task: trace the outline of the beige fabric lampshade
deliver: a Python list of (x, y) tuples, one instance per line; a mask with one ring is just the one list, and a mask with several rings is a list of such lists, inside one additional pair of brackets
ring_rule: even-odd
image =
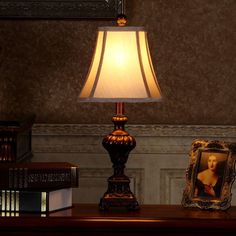
[(98, 32), (96, 48), (91, 66), (84, 86), (80, 94), (80, 99), (85, 101), (96, 102), (142, 102), (157, 101), (161, 99), (161, 93), (155, 74), (150, 56), (146, 32), (144, 31), (143, 27), (100, 27)]

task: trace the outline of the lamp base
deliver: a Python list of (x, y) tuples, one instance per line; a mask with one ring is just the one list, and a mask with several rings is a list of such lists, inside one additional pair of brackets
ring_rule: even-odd
[(108, 180), (108, 190), (101, 199), (99, 204), (99, 208), (102, 210), (107, 210), (111, 207), (124, 207), (132, 211), (139, 210), (139, 205), (137, 200), (133, 193), (130, 190), (130, 186), (129, 188), (130, 181), (128, 177), (124, 175), (119, 177), (117, 177), (113, 175)]
[(108, 178), (108, 188), (103, 197), (101, 198), (99, 206), (101, 210), (106, 210), (111, 207), (125, 207), (130, 210), (138, 210), (139, 206), (138, 202), (133, 194), (130, 189), (130, 182), (129, 178), (124, 174), (125, 164), (127, 162), (130, 151), (136, 146), (136, 142), (134, 137), (130, 136), (129, 133), (124, 130), (124, 126), (128, 119), (128, 118), (121, 113), (121, 114), (118, 113), (117, 115), (113, 116), (112, 120), (115, 126), (115, 128), (112, 133), (103, 138), (103, 146), (108, 152), (110, 156), (111, 161), (113, 164), (114, 174)]

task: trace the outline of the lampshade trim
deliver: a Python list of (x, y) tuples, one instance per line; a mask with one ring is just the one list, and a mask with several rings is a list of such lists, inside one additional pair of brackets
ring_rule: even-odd
[(106, 98), (88, 97), (84, 98), (80, 97), (79, 100), (81, 102), (94, 102), (113, 103), (121, 102), (130, 103), (143, 103), (158, 102), (163, 100), (163, 98), (162, 97), (158, 98)]
[(97, 85), (100, 75), (101, 70), (104, 57), (105, 45), (107, 36), (107, 32), (105, 31), (103, 34), (102, 44), (101, 55), (98, 68), (98, 72), (97, 72), (93, 87), (91, 91), (90, 96), (93, 97), (96, 89)]
[(150, 91), (147, 83), (146, 74), (144, 72), (143, 64), (141, 55), (140, 44), (139, 36), (139, 32), (136, 32), (136, 36), (137, 46), (138, 55), (140, 66), (141, 71), (144, 84), (144, 86), (145, 86), (148, 97), (151, 97)]
[(98, 27), (98, 31), (106, 31), (104, 32), (109, 31), (134, 31), (138, 32), (139, 31), (146, 32), (144, 27), (127, 26), (123, 27), (117, 26), (106, 26), (108, 27), (104, 26), (106, 27)]
[(161, 90), (159, 84), (157, 80), (153, 66), (150, 53), (149, 48), (147, 37), (147, 35), (145, 35), (146, 39), (145, 42), (148, 55), (148, 59), (151, 71), (153, 75), (154, 81), (159, 91), (161, 97), (162, 97)]

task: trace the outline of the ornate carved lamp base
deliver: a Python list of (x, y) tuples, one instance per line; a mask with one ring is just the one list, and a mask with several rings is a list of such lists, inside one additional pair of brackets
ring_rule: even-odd
[(133, 193), (130, 190), (130, 189), (129, 185), (130, 181), (127, 176), (127, 180), (124, 175), (122, 179), (119, 179), (113, 176), (111, 176), (108, 180), (108, 189), (107, 191), (101, 199), (100, 202), (99, 206), (101, 210), (106, 210), (110, 208), (111, 207), (124, 207), (128, 209), (129, 210), (137, 210), (139, 209), (139, 205), (137, 200)]
[(117, 103), (117, 113), (112, 119), (115, 127), (112, 133), (103, 138), (103, 146), (108, 152), (110, 156), (111, 160), (113, 164), (114, 174), (108, 178), (108, 188), (103, 197), (101, 198), (99, 206), (101, 210), (106, 210), (112, 207), (125, 207), (130, 210), (139, 210), (139, 205), (136, 198), (130, 189), (130, 181), (128, 177), (124, 173), (125, 163), (127, 162), (129, 153), (136, 145), (136, 141), (129, 133), (124, 130), (124, 126), (128, 119), (127, 117), (123, 115), (123, 103)]

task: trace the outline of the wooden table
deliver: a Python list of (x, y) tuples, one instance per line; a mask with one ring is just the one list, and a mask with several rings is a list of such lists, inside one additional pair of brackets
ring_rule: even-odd
[(128, 212), (122, 209), (111, 209), (106, 212), (100, 212), (97, 205), (74, 205), (72, 208), (52, 213), (48, 215), (26, 214), (22, 214), (19, 216), (4, 216), (0, 217), (0, 235), (51, 235), (91, 235), (98, 236), (103, 235), (107, 236), (128, 235), (134, 236), (145, 235), (193, 235), (236, 235), (236, 207), (232, 207), (227, 211), (223, 212), (217, 211), (202, 211), (198, 209), (187, 209), (174, 205), (142, 205), (140, 211), (134, 212)]

